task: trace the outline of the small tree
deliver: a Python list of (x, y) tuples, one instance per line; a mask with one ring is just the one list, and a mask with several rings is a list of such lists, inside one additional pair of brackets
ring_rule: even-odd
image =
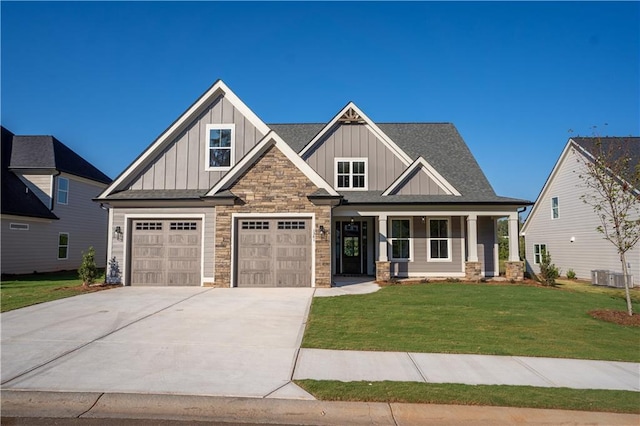
[(98, 275), (98, 272), (95, 261), (95, 251), (93, 247), (90, 247), (86, 253), (83, 252), (82, 264), (78, 270), (78, 274), (83, 283), (83, 286), (86, 287), (94, 283)]
[(560, 273), (559, 269), (553, 264), (551, 262), (551, 258), (550, 254), (544, 249), (541, 254), (540, 265), (540, 277), (543, 284), (547, 286), (556, 286), (556, 279), (559, 277)]
[(640, 162), (632, 154), (628, 146), (618, 138), (614, 141), (603, 142), (602, 138), (596, 136), (593, 148), (587, 151), (580, 146), (576, 146), (581, 154), (576, 156), (583, 167), (579, 176), (587, 190), (581, 197), (582, 201), (591, 206), (600, 220), (600, 224), (596, 229), (607, 240), (613, 244), (619, 256), (622, 266), (628, 315), (634, 315), (629, 290), (628, 266), (626, 260), (626, 253), (636, 245), (640, 238)]

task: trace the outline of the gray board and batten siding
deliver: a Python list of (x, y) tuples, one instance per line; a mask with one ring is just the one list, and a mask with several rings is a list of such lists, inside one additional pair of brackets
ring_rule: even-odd
[(446, 191), (432, 179), (420, 168), (416, 168), (410, 175), (406, 177), (399, 187), (399, 188), (392, 192), (391, 195), (412, 195), (416, 194), (431, 195), (447, 195)]
[(223, 96), (219, 97), (182, 132), (166, 146), (160, 155), (132, 180), (126, 189), (137, 190), (177, 190), (194, 189), (207, 190), (217, 183), (227, 171), (205, 170), (207, 142), (207, 137), (206, 133), (208, 124), (234, 124), (235, 152), (236, 163), (265, 136)]
[(335, 158), (368, 158), (367, 169), (368, 190), (383, 190), (390, 186), (397, 177), (404, 172), (407, 166), (379, 139), (363, 124), (337, 124), (317, 143), (315, 147), (304, 155), (306, 162), (324, 178), (329, 184), (334, 185), (335, 165)]

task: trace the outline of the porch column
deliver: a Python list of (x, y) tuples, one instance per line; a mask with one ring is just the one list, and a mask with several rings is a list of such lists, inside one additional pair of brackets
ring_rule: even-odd
[(382, 282), (389, 281), (391, 276), (390, 262), (388, 260), (387, 235), (387, 215), (378, 216), (378, 242), (379, 246), (378, 251), (378, 258), (376, 262), (376, 281)]
[(467, 225), (468, 233), (467, 237), (468, 249), (468, 253), (467, 262), (478, 262), (477, 241), (477, 214), (469, 214), (467, 217)]
[(509, 237), (509, 262), (515, 262), (520, 261), (519, 254), (519, 246), (518, 223), (518, 213), (514, 212), (509, 215), (508, 231)]

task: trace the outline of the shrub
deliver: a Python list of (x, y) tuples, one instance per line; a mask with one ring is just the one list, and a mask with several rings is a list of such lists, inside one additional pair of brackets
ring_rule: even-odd
[(95, 251), (93, 247), (89, 247), (87, 253), (83, 252), (83, 256), (81, 265), (78, 270), (78, 274), (83, 283), (85, 287), (94, 283), (98, 275), (97, 267), (95, 261)]
[(573, 269), (569, 269), (567, 272), (567, 278), (572, 280), (576, 278), (576, 274), (574, 270)]
[(542, 253), (540, 264), (540, 275), (541, 281), (544, 285), (551, 286), (555, 286), (556, 282), (554, 281), (559, 277), (560, 273), (559, 269), (553, 264), (551, 262), (551, 258), (550, 253), (546, 251)]

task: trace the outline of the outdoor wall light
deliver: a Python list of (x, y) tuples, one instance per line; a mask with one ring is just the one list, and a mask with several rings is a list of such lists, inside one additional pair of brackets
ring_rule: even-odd
[(575, 238), (573, 235), (570, 239), (571, 244), (572, 243), (575, 242)]
[(121, 241), (123, 240), (123, 232), (121, 227), (120, 226), (116, 226), (114, 233), (114, 238), (115, 236), (116, 240)]
[(324, 236), (326, 231), (325, 230), (324, 226), (322, 225), (320, 225), (319, 228), (319, 232), (321, 236)]

